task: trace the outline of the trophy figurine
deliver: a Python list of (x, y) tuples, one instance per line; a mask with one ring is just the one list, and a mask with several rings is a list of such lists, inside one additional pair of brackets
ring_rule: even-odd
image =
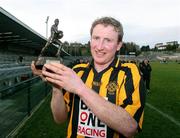
[[(40, 53), (40, 54), (35, 62), (35, 65), (37, 69), (42, 69), (43, 65), (48, 62), (51, 62), (51, 60), (48, 59), (46, 55), (47, 49), (50, 45), (58, 45), (58, 49), (56, 54), (55, 56), (56, 58), (60, 58), (60, 56), (62, 48), (62, 42), (58, 39), (61, 39), (63, 36), (63, 32), (59, 30), (58, 29), (59, 19), (56, 19), (55, 18), (54, 23), (51, 28), (51, 35), (45, 45), (42, 49)], [(52, 60), (53, 63), (54, 62), (59, 62), (60, 64), (60, 59), (58, 60)]]

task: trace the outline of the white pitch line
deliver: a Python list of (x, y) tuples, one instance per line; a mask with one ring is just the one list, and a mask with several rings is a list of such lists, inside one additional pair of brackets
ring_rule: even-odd
[(168, 119), (175, 124), (180, 127), (180, 122), (176, 120), (172, 117), (165, 113), (164, 113), (155, 107), (148, 103), (146, 103), (147, 106), (152, 109), (156, 111), (164, 117)]

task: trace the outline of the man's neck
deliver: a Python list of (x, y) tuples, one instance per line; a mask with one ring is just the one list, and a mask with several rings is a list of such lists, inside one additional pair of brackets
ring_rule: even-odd
[(94, 62), (94, 66), (96, 70), (98, 73), (102, 71), (107, 68), (108, 68), (109, 65), (113, 62), (114, 58), (111, 60), (111, 61), (105, 64), (98, 64)]

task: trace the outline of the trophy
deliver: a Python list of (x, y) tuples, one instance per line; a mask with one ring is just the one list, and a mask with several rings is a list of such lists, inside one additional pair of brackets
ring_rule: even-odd
[[(58, 29), (59, 20), (57, 19), (55, 19), (54, 24), (53, 26), (52, 24), (51, 31), (51, 35), (45, 45), (42, 49), (39, 56), (38, 57), (36, 61), (35, 59), (35, 67), (38, 69), (42, 69), (43, 65), (46, 63), (52, 62), (56, 62), (60, 63), (60, 56), (62, 48), (62, 42), (58, 39), (61, 39), (63, 36), (63, 32), (59, 30)], [(47, 51), (50, 46), (58, 46), (58, 49), (56, 55), (55, 53), (56, 61), (55, 59), (51, 60), (53, 59), (49, 59), (49, 57), (47, 57), (47, 52), (49, 51)]]

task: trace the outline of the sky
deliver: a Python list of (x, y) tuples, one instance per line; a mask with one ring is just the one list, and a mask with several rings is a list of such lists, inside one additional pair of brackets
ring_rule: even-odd
[[(110, 16), (115, 18), (121, 22), (123, 26), (124, 32), (123, 42), (133, 42), (140, 46), (149, 45), (152, 49), (155, 44), (160, 42), (164, 43), (171, 41), (178, 41), (180, 44), (180, 16), (179, 12), (180, 6), (180, 0), (0, 0), (0, 6), (21, 21), (43, 36), (45, 37), (50, 35), (50, 28), (56, 18), (60, 19), (59, 30), (64, 31), (64, 36), (61, 41), (76, 42), (87, 43), (90, 38), (90, 28), (93, 21), (98, 18), (106, 16)], [(46, 22), (47, 16), (49, 16), (48, 24), (44, 23)], [(46, 33), (46, 29), (48, 26), (48, 33)]]

